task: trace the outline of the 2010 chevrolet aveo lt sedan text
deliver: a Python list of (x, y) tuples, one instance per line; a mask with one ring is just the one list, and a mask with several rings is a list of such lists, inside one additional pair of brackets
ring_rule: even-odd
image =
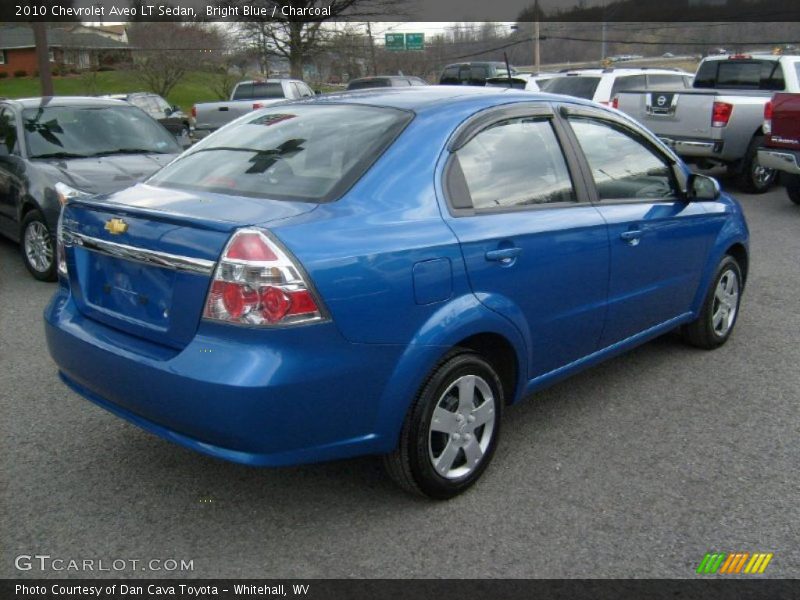
[(473, 484), (486, 468), (498, 443), (504, 406), (581, 369), (680, 326), (692, 344), (711, 349), (725, 342), (734, 327), (748, 264), (748, 231), (740, 206), (708, 178), (693, 174), (656, 138), (624, 115), (581, 100), (500, 89), (423, 88), (345, 93), (271, 107), (244, 116), (190, 149), (143, 184), (110, 195), (69, 200), (62, 212), (58, 235), (59, 287), (45, 313), (47, 344), (66, 384), (90, 400), (157, 435), (213, 456), (252, 465), (283, 465), (381, 453), (391, 476), (406, 488), (435, 498), (450, 498)]

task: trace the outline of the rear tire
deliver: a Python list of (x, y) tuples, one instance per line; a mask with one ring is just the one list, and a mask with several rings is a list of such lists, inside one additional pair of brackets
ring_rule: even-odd
[(786, 184), (786, 188), (787, 194), (790, 200), (795, 204), (800, 205), (800, 175), (792, 175), (787, 178)]
[(763, 145), (764, 140), (764, 136), (756, 135), (752, 139), (742, 160), (740, 170), (736, 177), (736, 183), (738, 188), (744, 192), (754, 194), (761, 194), (766, 192), (772, 187), (776, 180), (777, 176), (777, 170), (762, 167), (758, 162), (758, 148)]
[(742, 272), (738, 263), (731, 255), (727, 255), (720, 261), (697, 319), (683, 328), (683, 334), (686, 342), (699, 348), (711, 350), (723, 345), (728, 339), (732, 333), (738, 317), (742, 290)]
[(43, 215), (38, 209), (33, 209), (27, 213), (23, 219), (21, 227), (20, 249), (26, 267), (33, 277), (41, 281), (56, 281), (56, 252), (54, 236), (50, 232)]
[(490, 463), (499, 438), (504, 397), (500, 379), (490, 364), (477, 354), (466, 350), (456, 350), (443, 357), (421, 388), (405, 419), (397, 449), (384, 457), (384, 466), (389, 476), (406, 491), (436, 499), (449, 499), (465, 491), (477, 481)]

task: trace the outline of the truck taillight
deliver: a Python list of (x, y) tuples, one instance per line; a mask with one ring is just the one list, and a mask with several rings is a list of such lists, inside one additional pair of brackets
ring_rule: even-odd
[(253, 228), (237, 230), (228, 243), (216, 268), (205, 304), (204, 318), (236, 324), (271, 327), (322, 321), (326, 318), (305, 274), (297, 262), (264, 230)]
[(728, 123), (733, 110), (733, 104), (722, 102), (713, 102), (712, 119), (712, 127), (725, 127)]
[(765, 104), (764, 111), (764, 119), (762, 127), (763, 133), (766, 135), (771, 135), (772, 120), (773, 114), (773, 105), (771, 100)]
[(196, 119), (197, 115), (197, 110), (195, 105), (193, 105), (191, 109), (191, 116)]
[(611, 102), (610, 106), (615, 109), (618, 109), (619, 107), (619, 98), (620, 97), (616, 96), (611, 100)]

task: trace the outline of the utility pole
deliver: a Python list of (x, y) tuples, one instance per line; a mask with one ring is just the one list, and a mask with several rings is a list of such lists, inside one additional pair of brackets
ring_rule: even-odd
[(540, 32), (539, 9), (539, 2), (536, 0), (534, 7), (535, 18), (534, 25), (534, 73), (540, 73)]
[(369, 39), (369, 44), (371, 60), (372, 72), (373, 76), (377, 76), (377, 69), (375, 56), (375, 52), (374, 41), (371, 29), (371, 24), (369, 21), (366, 23), (367, 27), (367, 31)]
[(42, 96), (51, 96), (54, 94), (49, 57), (49, 48), (46, 25), (42, 22), (34, 22), (32, 25), (36, 48), (36, 52)]

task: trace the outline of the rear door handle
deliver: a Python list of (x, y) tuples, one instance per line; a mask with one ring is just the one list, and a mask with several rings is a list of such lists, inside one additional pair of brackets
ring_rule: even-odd
[(620, 233), (621, 239), (627, 242), (631, 245), (637, 245), (640, 241), (640, 239), (645, 232), (642, 230), (631, 230)]
[(487, 251), (485, 254), (486, 261), (492, 261), (509, 262), (521, 254), (522, 249), (518, 247), (513, 247), (507, 248)]

